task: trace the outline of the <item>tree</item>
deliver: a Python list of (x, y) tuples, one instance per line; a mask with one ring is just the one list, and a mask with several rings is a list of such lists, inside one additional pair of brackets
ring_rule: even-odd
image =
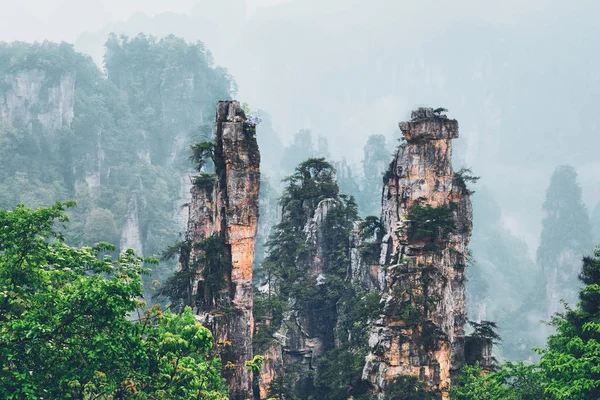
[(446, 240), (449, 234), (455, 230), (455, 223), (451, 207), (442, 205), (437, 207), (433, 207), (429, 204), (422, 205), (420, 199), (417, 199), (408, 209), (407, 219), (410, 225), (407, 233), (409, 241), (413, 241), (422, 240), (427, 242), (429, 248), (435, 248), (439, 242)]
[(394, 378), (388, 385), (386, 391), (385, 400), (437, 400), (441, 398), (437, 393), (428, 391), (423, 383), (419, 381), (416, 376), (401, 375)]
[(195, 164), (197, 171), (201, 172), (202, 171), (207, 159), (213, 159), (214, 153), (214, 143), (210, 141), (205, 142), (201, 142), (190, 146), (192, 153), (190, 160)]
[(600, 398), (600, 247), (596, 247), (592, 257), (584, 257), (582, 271), (579, 278), (585, 286), (578, 292), (580, 301), (575, 309), (568, 309), (565, 313), (556, 315), (552, 321), (552, 325), (556, 327), (556, 334), (550, 336), (547, 341), (546, 347), (540, 351), (542, 355), (540, 365), (545, 375), (547, 392), (551, 394), (558, 399), (595, 399)]
[[(271, 383), (270, 395), (279, 398), (315, 398), (327, 400), (346, 399), (351, 396), (357, 400), (365, 398), (370, 385), (360, 379), (366, 353), (368, 338), (368, 320), (379, 316), (379, 296), (366, 294), (358, 285), (354, 285), (348, 274), (351, 258), (350, 237), (358, 217), (357, 207), (352, 196), (340, 195), (333, 166), (322, 158), (314, 158), (303, 161), (285, 181), (287, 185), (280, 200), (282, 208), (281, 222), (275, 226), (268, 242), (269, 249), (268, 254), (261, 267), (265, 288), (255, 292), (255, 320), (259, 323), (254, 343), (256, 352), (264, 351), (265, 345), (273, 344), (273, 334), (284, 324), (290, 324), (283, 315), (300, 315), (306, 322), (311, 335), (318, 336), (323, 345), (324, 356), (319, 359), (314, 367), (315, 373), (305, 371), (305, 366), (297, 364), (291, 366), (284, 363), (285, 373)], [(320, 239), (316, 242), (307, 239), (307, 226), (312, 223), (317, 209), (324, 210), (322, 219), (319, 223)], [(313, 275), (311, 270), (316, 253), (321, 257), (321, 269), (319, 277)], [(374, 221), (370, 221), (366, 229), (377, 230)], [(294, 372), (294, 366), (302, 370)]]
[(592, 232), (587, 209), (582, 199), (582, 191), (577, 180), (577, 174), (574, 168), (568, 165), (558, 166), (552, 176), (543, 207), (546, 216), (543, 221), (539, 247), (537, 251), (537, 263), (542, 272), (544, 287), (539, 290), (545, 294), (545, 300), (547, 307), (543, 317), (547, 317), (560, 310), (560, 300), (564, 299), (568, 304), (576, 303), (578, 286), (577, 274), (580, 267), (579, 261), (582, 256), (592, 250)]
[(156, 260), (137, 257), (131, 249), (123, 252), (116, 261), (108, 257), (99, 258), (99, 252), (115, 250), (114, 246), (102, 242), (93, 247), (74, 248), (67, 245), (58, 229), (67, 222), (65, 211), (73, 203), (56, 203), (53, 207), (31, 210), (19, 204), (13, 211), (0, 210), (0, 398), (7, 399), (59, 398), (64, 399), (146, 399), (167, 398), (190, 399), (227, 399), (226, 392), (220, 373), (220, 360), (209, 355), (213, 340), (211, 333), (195, 321), (191, 309), (187, 308), (180, 316), (167, 311), (163, 313), (158, 305), (138, 316), (138, 322), (130, 321), (136, 309), (143, 306), (141, 274), (146, 272), (141, 263)]
[(109, 210), (101, 208), (94, 208), (86, 220), (84, 227), (84, 233), (83, 237), (86, 243), (91, 245), (104, 240), (112, 244), (118, 244), (119, 238), (119, 233), (113, 213)]
[(451, 400), (548, 400), (552, 398), (544, 392), (542, 370), (536, 365), (527, 365), (523, 363), (515, 363), (507, 362), (497, 371), (486, 375), (479, 364), (471, 365), (465, 365), (462, 369), (460, 374), (454, 381), (450, 395)]
[[(503, 400), (507, 399), (522, 400), (552, 399), (563, 400), (600, 399), (600, 246), (595, 249), (593, 256), (583, 257), (583, 266), (579, 278), (585, 286), (579, 291), (579, 302), (574, 310), (567, 306), (566, 312), (556, 314), (552, 320), (552, 324), (556, 329), (556, 333), (549, 336), (545, 347), (537, 351), (542, 355), (538, 365), (513, 364), (509, 362), (502, 365), (499, 371), (484, 376), (478, 364), (463, 367), (461, 374), (454, 382), (451, 394), (453, 400), (469, 399), (480, 400)], [(489, 335), (489, 326), (479, 325), (480, 334)]]

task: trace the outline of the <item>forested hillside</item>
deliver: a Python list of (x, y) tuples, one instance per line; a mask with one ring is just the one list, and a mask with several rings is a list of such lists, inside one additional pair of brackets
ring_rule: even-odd
[(70, 212), (72, 222), (66, 238), (69, 243), (79, 245), (105, 240), (123, 249), (133, 247), (141, 254), (157, 254), (176, 240), (185, 220), (181, 207), (189, 196), (189, 143), (211, 135), (212, 118), (217, 100), (229, 98), (234, 82), (224, 69), (213, 66), (211, 56), (201, 43), (190, 44), (173, 36), (160, 39), (140, 35), (131, 39), (111, 36), (106, 44), (106, 77), (89, 57), (75, 52), (71, 45), (50, 43), (32, 44), (22, 43), (0, 44), (0, 130), (0, 149), (3, 165), (0, 171), (0, 207), (11, 208), (21, 201), (31, 207), (50, 204), (59, 199), (76, 199), (79, 205)]

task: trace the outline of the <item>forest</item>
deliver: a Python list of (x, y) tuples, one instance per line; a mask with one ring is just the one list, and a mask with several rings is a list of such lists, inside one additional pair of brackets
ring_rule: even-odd
[(142, 33), (131, 36), (111, 34), (104, 38), (102, 65), (67, 42), (0, 42), (0, 382), (0, 399), (322, 399), (327, 400), (460, 399), (600, 399), (600, 246), (598, 208), (589, 214), (577, 167), (558, 163), (547, 172), (550, 178), (542, 197), (539, 243), (532, 257), (530, 245), (505, 223), (502, 206), (477, 169), (464, 164), (458, 124), (452, 111), (434, 104), (398, 110), (398, 131), (367, 132), (351, 141), (361, 154), (360, 163), (342, 156), (321, 129), (299, 128), (285, 141), (269, 112), (237, 99), (239, 87), (232, 73), (217, 64), (206, 44), (173, 35), (158, 37)]

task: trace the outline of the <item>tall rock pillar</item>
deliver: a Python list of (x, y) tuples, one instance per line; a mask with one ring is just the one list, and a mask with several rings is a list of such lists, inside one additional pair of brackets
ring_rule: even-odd
[(412, 113), (411, 121), (399, 123), (405, 142), (399, 148), (385, 176), (382, 203), (382, 222), (385, 233), (380, 253), (379, 288), (385, 301), (384, 314), (374, 323), (369, 340), (370, 349), (363, 372), (363, 378), (373, 384), (377, 396), (381, 398), (398, 375), (415, 375), (432, 390), (439, 392), (447, 399), (452, 373), (460, 368), (464, 362), (464, 326), (466, 321), (464, 275), (472, 224), (472, 210), (468, 191), (460, 175), (455, 174), (452, 167), (452, 139), (458, 138), (458, 122), (428, 108), (420, 108)]
[[(252, 372), (245, 368), (245, 362), (252, 359), (253, 316), (252, 312), (253, 304), (252, 269), (258, 218), (258, 199), (260, 180), (260, 156), (255, 135), (255, 126), (247, 120), (238, 101), (220, 101), (217, 106), (213, 156), (216, 176), (213, 183), (208, 179), (202, 184), (193, 186), (188, 227), (188, 238), (191, 242), (191, 260), (198, 268), (194, 289), (197, 300), (195, 310), (201, 320), (213, 333), (216, 345), (224, 364), (224, 372), (232, 399), (252, 399)], [(225, 284), (215, 293), (213, 282), (209, 282), (205, 268), (215, 269), (215, 265), (228, 265), (222, 273)]]

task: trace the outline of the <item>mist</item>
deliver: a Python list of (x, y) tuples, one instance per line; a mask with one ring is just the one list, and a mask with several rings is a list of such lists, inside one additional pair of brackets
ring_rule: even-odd
[[(369, 192), (381, 190), (381, 184), (370, 186), (365, 182), (373, 179), (365, 165), (376, 165), (366, 158), (365, 146), (373, 135), (383, 135), (388, 162), (401, 142), (400, 121), (411, 121), (411, 111), (420, 107), (445, 108), (449, 117), (458, 120), (460, 135), (454, 142), (453, 169), (468, 168), (480, 179), (472, 186), (474, 210), (471, 268), (467, 270), (467, 309), (470, 320), (497, 320), (505, 344), (498, 354), (502, 360), (536, 360), (528, 347), (542, 345), (551, 328), (539, 330), (531, 327), (557, 310), (558, 296), (575, 305), (580, 284), (577, 280), (581, 257), (591, 254), (600, 237), (600, 127), (596, 117), (600, 93), (600, 26), (597, 21), (600, 3), (590, 0), (571, 2), (552, 0), (485, 2), (474, 0), (440, 1), (346, 0), (106, 0), (8, 1), (0, 7), (0, 42), (72, 42), (76, 51), (89, 56), (107, 78), (118, 86), (126, 79), (109, 73), (106, 44), (110, 36), (116, 49), (141, 33), (158, 39), (173, 35), (188, 43), (203, 42), (206, 61), (202, 66), (220, 82), (212, 94), (227, 92), (263, 118), (257, 130), (263, 173), (269, 180), (269, 202), (260, 212), (272, 226), (281, 216), (275, 200), (284, 190), (280, 180), (294, 171), (297, 156), (323, 157), (337, 166), (341, 190), (356, 191), (361, 216), (379, 212), (379, 198), (367, 200)], [(211, 117), (202, 116), (183, 123), (185, 111), (163, 102), (163, 111), (172, 109), (180, 143), (189, 125), (206, 126)], [(559, 275), (550, 284), (540, 277), (548, 267), (569, 271), (567, 289), (561, 292)], [(167, 168), (180, 167), (175, 160), (185, 146), (178, 142), (165, 157)], [(512, 340), (520, 328), (513, 316), (531, 310), (524, 318), (528, 337)], [(185, 193), (174, 202), (187, 205), (187, 194), (181, 183), (165, 182), (168, 189)], [(301, 144), (301, 133), (310, 131), (312, 145)], [(563, 239), (570, 247), (553, 252)], [(581, 222), (575, 227), (565, 227), (572, 219)], [(270, 228), (258, 233), (265, 242)], [(172, 226), (167, 234), (174, 238), (176, 229)], [(553, 289), (554, 298), (541, 293)], [(269, 253), (260, 246), (260, 258)], [(188, 80), (193, 72), (180, 72)], [(170, 172), (160, 172), (166, 181)], [(559, 204), (569, 204), (568, 213)], [(188, 215), (178, 215), (180, 223)]]
[[(63, 2), (52, 7), (44, 2), (29, 7), (49, 25), (33, 24), (21, 38), (18, 29), (3, 24), (2, 40), (74, 40), (76, 49), (92, 56), (102, 66), (103, 45), (109, 32), (133, 36), (140, 32), (160, 36), (171, 33), (190, 41), (201, 40), (214, 55), (215, 63), (227, 68), (239, 84), (238, 98), (271, 114), (275, 131), (287, 142), (299, 129), (309, 129), (329, 139), (333, 158), (347, 157), (354, 165), (360, 162), (362, 147), (369, 134), (385, 134), (389, 139), (398, 135), (397, 123), (418, 105), (444, 106), (462, 123), (457, 162), (473, 169), (502, 205), (504, 225), (527, 242), (533, 255), (539, 239), (543, 191), (555, 166), (567, 163), (578, 168), (587, 206), (592, 210), (600, 198), (597, 182), (599, 167), (593, 151), (598, 127), (592, 115), (599, 90), (598, 58), (594, 51), (599, 31), (593, 17), (599, 6), (594, 2), (571, 4), (556, 1), (487, 3), (466, 0), (448, 5), (430, 1), (414, 5), (407, 2), (317, 1), (244, 2), (232, 0), (219, 2), (196, 2), (190, 1), (125, 3)], [(18, 7), (3, 9), (4, 19), (24, 27), (33, 22)]]

